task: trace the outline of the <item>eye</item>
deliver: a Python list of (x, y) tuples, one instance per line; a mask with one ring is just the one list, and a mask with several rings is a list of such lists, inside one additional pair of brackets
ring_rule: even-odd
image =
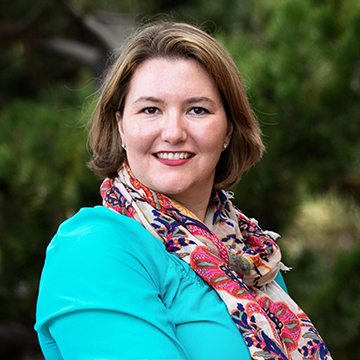
[(194, 107), (189, 110), (189, 114), (194, 115), (204, 115), (209, 113), (210, 112), (206, 109), (202, 107)]
[(141, 110), (142, 113), (143, 111), (143, 113), (151, 115), (157, 114), (161, 111), (157, 108), (155, 107), (148, 107)]

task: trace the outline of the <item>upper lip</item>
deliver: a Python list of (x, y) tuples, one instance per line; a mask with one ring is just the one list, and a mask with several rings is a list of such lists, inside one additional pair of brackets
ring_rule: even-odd
[(159, 158), (165, 159), (176, 160), (183, 159), (187, 159), (194, 155), (192, 152), (186, 151), (159, 151), (153, 154)]

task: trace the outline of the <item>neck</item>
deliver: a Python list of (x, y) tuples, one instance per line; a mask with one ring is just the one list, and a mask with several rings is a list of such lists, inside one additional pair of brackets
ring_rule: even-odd
[(205, 218), (210, 199), (211, 193), (211, 192), (206, 196), (202, 196), (200, 199), (195, 196), (188, 199), (182, 199), (184, 198), (179, 199), (175, 196), (170, 196), (170, 198), (174, 200), (182, 206), (193, 213), (197, 218), (203, 222), (205, 221)]

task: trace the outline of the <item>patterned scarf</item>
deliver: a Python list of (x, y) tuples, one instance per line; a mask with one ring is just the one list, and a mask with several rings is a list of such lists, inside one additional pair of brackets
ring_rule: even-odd
[(278, 235), (272, 232), (263, 231), (257, 224), (256, 220), (249, 219), (234, 206), (223, 191), (213, 191), (211, 199), (204, 223), (188, 210), (167, 197), (144, 186), (133, 175), (126, 162), (114, 180), (106, 179), (100, 189), (104, 206), (138, 221), (154, 236), (164, 243), (168, 252), (173, 253), (189, 264), (194, 271), (215, 290), (225, 303), (232, 318), (242, 335), (254, 360), (296, 360), (300, 359), (317, 360), (331, 360), (330, 354), (319, 334), (307, 316), (277, 283), (273, 281), (282, 265), (280, 250), (274, 241)]

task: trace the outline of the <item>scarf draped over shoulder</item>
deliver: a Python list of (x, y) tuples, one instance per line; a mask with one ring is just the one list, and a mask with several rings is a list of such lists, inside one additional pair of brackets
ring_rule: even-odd
[(204, 222), (200, 221), (193, 213), (169, 198), (142, 185), (133, 175), (126, 162), (115, 179), (106, 179), (101, 186), (103, 205), (121, 214), (135, 219), (164, 244), (167, 251), (174, 254), (184, 261), (210, 286), (214, 289), (225, 303), (232, 319), (241, 333), (253, 360), (331, 360), (331, 356), (322, 339), (308, 317), (278, 284), (274, 280), (282, 266), (280, 250), (275, 241), (279, 234), (262, 230), (254, 219), (249, 219), (233, 205), (224, 191), (214, 190), (210, 202)]

